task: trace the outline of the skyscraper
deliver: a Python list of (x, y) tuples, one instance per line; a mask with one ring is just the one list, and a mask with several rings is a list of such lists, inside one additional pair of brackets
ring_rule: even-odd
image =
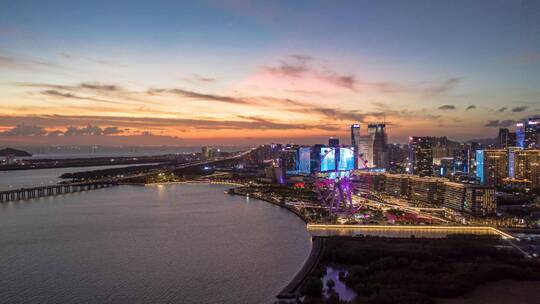
[(354, 168), (357, 169), (359, 168), (358, 161), (359, 146), (360, 134), (360, 125), (358, 124), (355, 124), (351, 125), (351, 146), (354, 150), (354, 161), (355, 163)]
[(476, 150), (476, 161), (477, 165), (476, 170), (476, 174), (480, 180), (481, 184), (492, 186), (501, 186), (503, 181), (508, 175), (508, 150), (502, 149), (492, 149), (488, 150)]
[(539, 144), (537, 141), (537, 134), (540, 133), (540, 117), (532, 117), (534, 118), (529, 118), (524, 127), (525, 128), (524, 141), (524, 147), (522, 148), (529, 149), (533, 149), (537, 148)]
[(509, 134), (510, 132), (508, 128), (500, 128), (499, 131), (497, 146), (499, 148), (506, 148), (510, 145), (508, 145), (509, 139)]
[(409, 139), (409, 160), (408, 173), (423, 176), (431, 176), (433, 169), (433, 157), (432, 142), (429, 137), (420, 137), (411, 136)]
[(385, 131), (385, 124), (368, 124), (368, 135), (373, 138), (373, 163), (374, 167), (381, 168), (388, 168), (388, 156), (387, 139), (387, 135)]
[[(359, 148), (358, 153), (359, 163), (359, 167), (362, 168), (365, 166), (370, 167), (374, 167), (373, 157), (374, 153), (373, 149), (374, 145), (374, 140), (372, 136), (368, 135), (363, 135), (359, 137)], [(360, 162), (364, 162), (361, 165)]]
[(517, 123), (516, 126), (516, 142), (518, 147), (523, 149), (524, 147), (525, 149), (525, 127), (523, 123)]

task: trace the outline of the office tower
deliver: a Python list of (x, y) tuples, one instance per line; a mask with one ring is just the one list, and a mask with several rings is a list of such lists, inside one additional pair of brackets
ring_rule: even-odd
[(510, 133), (508, 128), (500, 128), (499, 131), (497, 146), (497, 148), (501, 148), (503, 149), (508, 147), (509, 139), (509, 133)]
[(368, 136), (371, 136), (373, 139), (373, 166), (379, 168), (388, 168), (388, 156), (387, 139), (387, 135), (385, 131), (385, 124), (368, 124)]
[(351, 146), (354, 150), (354, 155), (355, 169), (359, 169), (358, 162), (359, 145), (360, 135), (360, 125), (358, 124), (355, 124), (351, 125)]
[(534, 149), (538, 147), (537, 137), (540, 132), (540, 117), (532, 117), (534, 118), (529, 118), (524, 127), (525, 129), (524, 140), (524, 144), (523, 148), (528, 149)]
[(433, 158), (432, 143), (429, 137), (415, 137), (409, 137), (409, 160), (408, 173), (423, 176), (431, 176), (433, 169)]
[(364, 168), (365, 166), (370, 167), (374, 167), (373, 154), (374, 156), (374, 139), (372, 136), (368, 135), (363, 135), (359, 137), (359, 148), (358, 152), (359, 164), (359, 168)]
[(508, 150), (498, 149), (491, 149), (489, 150), (477, 150), (476, 153), (476, 174), (480, 180), (483, 185), (495, 186), (496, 187), (502, 186), (504, 180), (508, 175)]
[(470, 154), (471, 152), (469, 148), (466, 145), (462, 144), (461, 149), (454, 151), (453, 161), (452, 168), (453, 172), (458, 172), (469, 173)]
[(339, 145), (339, 138), (334, 137), (330, 137), (328, 141), (329, 148), (330, 147), (338, 147)]
[(516, 126), (516, 142), (518, 147), (523, 149), (524, 147), (525, 149), (525, 127), (523, 123), (517, 123)]
[(508, 135), (508, 147), (516, 147), (517, 145), (516, 132), (510, 132)]

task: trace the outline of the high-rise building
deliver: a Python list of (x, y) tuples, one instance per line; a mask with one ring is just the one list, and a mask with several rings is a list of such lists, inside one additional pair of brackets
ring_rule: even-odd
[(409, 139), (409, 160), (408, 173), (423, 176), (431, 176), (433, 171), (433, 156), (432, 143), (430, 137), (422, 137), (411, 136)]
[(508, 128), (500, 128), (499, 131), (497, 146), (498, 148), (502, 148), (503, 149), (509, 147), (509, 134), (510, 132)]
[(516, 126), (516, 143), (518, 147), (524, 149), (525, 147), (525, 127), (523, 123), (517, 123)]
[(534, 189), (540, 189), (540, 150), (521, 150), (517, 149), (509, 151), (509, 177), (515, 179), (530, 183), (530, 187)]
[(502, 186), (504, 178), (508, 177), (508, 150), (500, 149), (488, 149), (484, 150), (476, 150), (476, 174), (480, 180), (480, 183), (484, 185), (493, 186), (497, 187)]
[(368, 136), (371, 136), (373, 139), (373, 166), (379, 168), (388, 168), (388, 156), (387, 139), (387, 135), (385, 129), (385, 124), (368, 124)]
[(532, 117), (534, 118), (529, 118), (524, 127), (525, 129), (524, 140), (524, 144), (523, 148), (528, 149), (534, 149), (538, 147), (540, 143), (537, 142), (537, 137), (540, 132), (540, 117)]
[(374, 167), (374, 139), (372, 136), (368, 135), (363, 135), (359, 137), (359, 145), (358, 152), (359, 164), (359, 168), (363, 168), (365, 166), (370, 167)]
[(359, 160), (358, 156), (359, 150), (360, 130), (360, 125), (358, 124), (352, 124), (351, 127), (351, 146), (354, 150), (354, 152), (355, 169), (359, 169), (358, 160)]

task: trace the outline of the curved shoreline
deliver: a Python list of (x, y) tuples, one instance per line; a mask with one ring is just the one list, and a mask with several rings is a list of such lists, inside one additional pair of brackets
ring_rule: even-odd
[[(250, 194), (249, 197), (252, 198), (267, 202), (278, 206), (288, 210), (297, 216), (303, 221), (307, 224), (308, 224), (308, 219), (301, 213), (293, 207), (287, 205), (280, 202), (267, 197), (254, 194)], [(248, 197), (248, 194), (237, 190), (237, 188), (233, 188), (229, 189), (228, 194), (233, 195), (237, 195), (244, 196)]]

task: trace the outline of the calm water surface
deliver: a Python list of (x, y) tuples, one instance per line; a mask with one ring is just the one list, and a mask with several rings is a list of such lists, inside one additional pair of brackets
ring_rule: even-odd
[(288, 211), (267, 203), (238, 196), (223, 195), (225, 187), (217, 185), (169, 185), (145, 187), (124, 186), (0, 205), (0, 303), (272, 303), (276, 294), (298, 271), (309, 254), (311, 243), (304, 223)]
[(61, 181), (66, 181), (60, 178), (62, 174), (67, 173), (84, 171), (101, 170), (111, 168), (118, 168), (136, 166), (157, 164), (155, 163), (149, 163), (147, 164), (115, 165), (102, 166), (80, 167), (58, 168), (27, 170), (22, 170), (0, 171), (0, 191), (7, 190), (17, 189), (25, 187), (25, 188), (41, 186), (53, 185)]

